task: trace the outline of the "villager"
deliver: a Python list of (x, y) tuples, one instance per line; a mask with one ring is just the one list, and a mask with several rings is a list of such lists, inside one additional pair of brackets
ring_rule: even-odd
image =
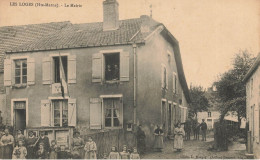
[(29, 134), (28, 138), (26, 138), (27, 155), (27, 159), (34, 159), (35, 157), (35, 148), (37, 139), (34, 134), (33, 131), (31, 131), (27, 134)]
[(36, 142), (36, 148), (38, 151), (40, 143), (42, 143), (44, 146), (45, 153), (46, 151), (48, 155), (50, 151), (50, 144), (48, 136), (45, 136), (45, 132), (43, 131), (39, 133), (41, 134), (40, 135)]
[(185, 136), (185, 140), (190, 140), (191, 126), (191, 122), (189, 118), (188, 121), (187, 119), (184, 125)]
[(61, 145), (60, 148), (60, 152), (59, 150), (57, 155), (58, 159), (70, 159), (71, 157), (71, 155), (69, 154), (70, 153), (65, 150), (65, 145)]
[(200, 130), (200, 123), (197, 123), (196, 130), (195, 129), (195, 134), (196, 140), (199, 140)]
[(122, 152), (120, 152), (120, 158), (123, 159), (129, 159), (130, 157), (130, 155), (127, 151), (127, 147), (128, 146), (124, 145), (123, 146)]
[(50, 153), (50, 157), (49, 155), (50, 159), (57, 159), (57, 155), (59, 148), (58, 148), (56, 140), (52, 140), (51, 142)]
[(206, 141), (206, 137), (207, 125), (205, 122), (205, 119), (202, 119), (202, 123), (200, 125), (202, 133), (202, 141)]
[(140, 159), (140, 157), (137, 151), (137, 148), (135, 147), (134, 146), (133, 151), (130, 155), (130, 160), (135, 159)]
[[(0, 159), (3, 159), (3, 146), (1, 142), (0, 143)], [(4, 134), (4, 131), (0, 130), (0, 140), (1, 138)]]
[(164, 135), (163, 131), (159, 125), (157, 125), (157, 129), (155, 129), (154, 133), (155, 137), (154, 146), (154, 150), (157, 151), (161, 152), (163, 148), (163, 135)]
[(137, 148), (140, 155), (141, 153), (141, 155), (145, 153), (146, 148), (146, 144), (145, 140), (146, 136), (144, 131), (142, 129), (142, 125), (138, 125), (140, 126), (138, 127), (136, 135), (137, 139)]
[(24, 146), (24, 142), (23, 140), (19, 140), (17, 143), (17, 146), (14, 148), (13, 152), (12, 159), (25, 159), (27, 154), (27, 150)]
[(181, 129), (181, 125), (179, 122), (178, 127), (175, 128), (174, 133), (174, 148), (178, 150), (176, 151), (181, 151), (183, 148), (183, 139), (185, 135), (185, 133), (183, 129), (182, 127)]
[(26, 139), (24, 135), (22, 134), (22, 130), (20, 129), (21, 130), (17, 130), (17, 135), (15, 137), (15, 144), (17, 145), (19, 140), (23, 140), (21, 141), (25, 142), (25, 138)]
[(82, 159), (84, 156), (84, 141), (80, 136), (80, 132), (76, 131), (75, 134), (74, 138), (72, 140), (72, 145), (71, 143), (72, 149), (72, 155), (73, 159)]
[(0, 141), (1, 141), (3, 152), (3, 159), (11, 159), (12, 157), (13, 148), (14, 144), (14, 139), (12, 135), (10, 134), (9, 133), (9, 129), (5, 129), (5, 135), (2, 136)]
[(88, 143), (87, 141), (84, 148), (85, 152), (85, 159), (97, 159), (96, 153), (97, 149), (96, 143), (93, 141), (92, 137), (89, 137), (88, 139)]
[(115, 146), (112, 146), (111, 151), (108, 157), (106, 158), (109, 159), (120, 159), (120, 156)]
[(40, 143), (39, 144), (39, 149), (36, 153), (36, 158), (39, 159), (48, 159), (49, 157), (48, 151), (46, 151), (44, 147), (46, 145), (42, 142)]

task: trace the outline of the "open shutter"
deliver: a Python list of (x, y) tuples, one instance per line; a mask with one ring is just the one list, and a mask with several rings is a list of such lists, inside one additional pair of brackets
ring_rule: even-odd
[(121, 52), (120, 55), (120, 81), (129, 81), (129, 53), (127, 52)]
[(76, 118), (76, 112), (77, 114), (76, 105), (76, 99), (69, 99), (68, 102), (68, 125), (71, 126), (76, 126), (77, 119)]
[(101, 129), (102, 125), (102, 109), (101, 102), (99, 98), (91, 98), (90, 101), (90, 129)]
[(51, 112), (50, 101), (48, 100), (42, 100), (41, 103), (41, 126), (50, 126), (51, 124)]
[(4, 62), (4, 86), (11, 86), (11, 82), (12, 76), (11, 72), (12, 70), (11, 64), (11, 60), (9, 59), (5, 59)]
[(68, 83), (76, 83), (76, 55), (71, 55), (69, 56), (68, 57)]
[(28, 76), (27, 83), (29, 85), (34, 85), (35, 83), (35, 59), (33, 58), (28, 58), (27, 60), (27, 64), (28, 68), (27, 66), (28, 73), (27, 71)]
[(92, 82), (101, 82), (102, 76), (102, 59), (101, 55), (103, 54), (100, 53), (95, 53), (97, 54), (93, 54), (92, 57)]
[(43, 80), (43, 84), (51, 84), (51, 58), (49, 57), (44, 57), (42, 63), (42, 72)]

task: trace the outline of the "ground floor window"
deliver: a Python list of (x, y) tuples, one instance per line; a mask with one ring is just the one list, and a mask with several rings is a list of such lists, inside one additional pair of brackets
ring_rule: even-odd
[(54, 127), (55, 126), (61, 126), (65, 127), (68, 126), (68, 100), (52, 100), (53, 110)]
[(105, 127), (120, 127), (122, 124), (123, 119), (122, 118), (123, 114), (122, 109), (122, 103), (120, 99), (121, 98), (105, 98), (103, 99), (104, 107), (104, 113)]

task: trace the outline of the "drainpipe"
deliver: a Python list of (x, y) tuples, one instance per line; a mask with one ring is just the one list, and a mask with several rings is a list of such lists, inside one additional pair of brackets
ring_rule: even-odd
[(137, 46), (134, 42), (133, 46), (134, 60), (134, 124), (136, 124), (136, 89), (137, 91), (136, 86), (136, 81), (137, 77), (136, 79), (136, 71), (137, 73), (136, 68), (137, 68), (136, 64), (137, 66), (136, 61), (136, 56), (137, 58), (136, 53), (136, 48)]

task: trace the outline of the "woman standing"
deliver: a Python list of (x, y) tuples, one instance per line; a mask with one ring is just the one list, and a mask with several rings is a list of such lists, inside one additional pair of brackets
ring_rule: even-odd
[(10, 159), (12, 158), (12, 154), (13, 150), (14, 140), (13, 136), (9, 134), (9, 130), (7, 129), (5, 129), (5, 135), (2, 136), (0, 142), (1, 140), (3, 152), (3, 159)]
[(75, 133), (75, 137), (72, 140), (72, 158), (75, 159), (82, 159), (84, 156), (84, 141), (80, 136), (80, 132), (76, 131)]
[(175, 134), (174, 139), (174, 148), (177, 149), (178, 153), (179, 152), (182, 150), (183, 146), (183, 137), (185, 136), (185, 132), (184, 131), (182, 127), (181, 129), (181, 125), (179, 122), (178, 124), (174, 131), (174, 136)]
[(34, 134), (33, 131), (31, 131), (27, 134), (29, 134), (28, 138), (26, 139), (27, 155), (27, 159), (34, 159), (35, 157), (35, 147), (37, 139)]
[(155, 129), (154, 133), (155, 137), (154, 146), (155, 151), (157, 151), (161, 152), (163, 148), (163, 135), (164, 135), (163, 131), (159, 125), (157, 125), (157, 129)]
[(90, 137), (89, 136), (88, 141), (85, 146), (84, 149), (86, 151), (85, 154), (85, 159), (97, 159), (96, 153), (97, 149), (96, 143), (93, 141), (92, 137)]
[(17, 130), (17, 135), (15, 137), (15, 145), (18, 145), (18, 143), (21, 139), (24, 143), (25, 141), (25, 137), (22, 133), (22, 130)]

